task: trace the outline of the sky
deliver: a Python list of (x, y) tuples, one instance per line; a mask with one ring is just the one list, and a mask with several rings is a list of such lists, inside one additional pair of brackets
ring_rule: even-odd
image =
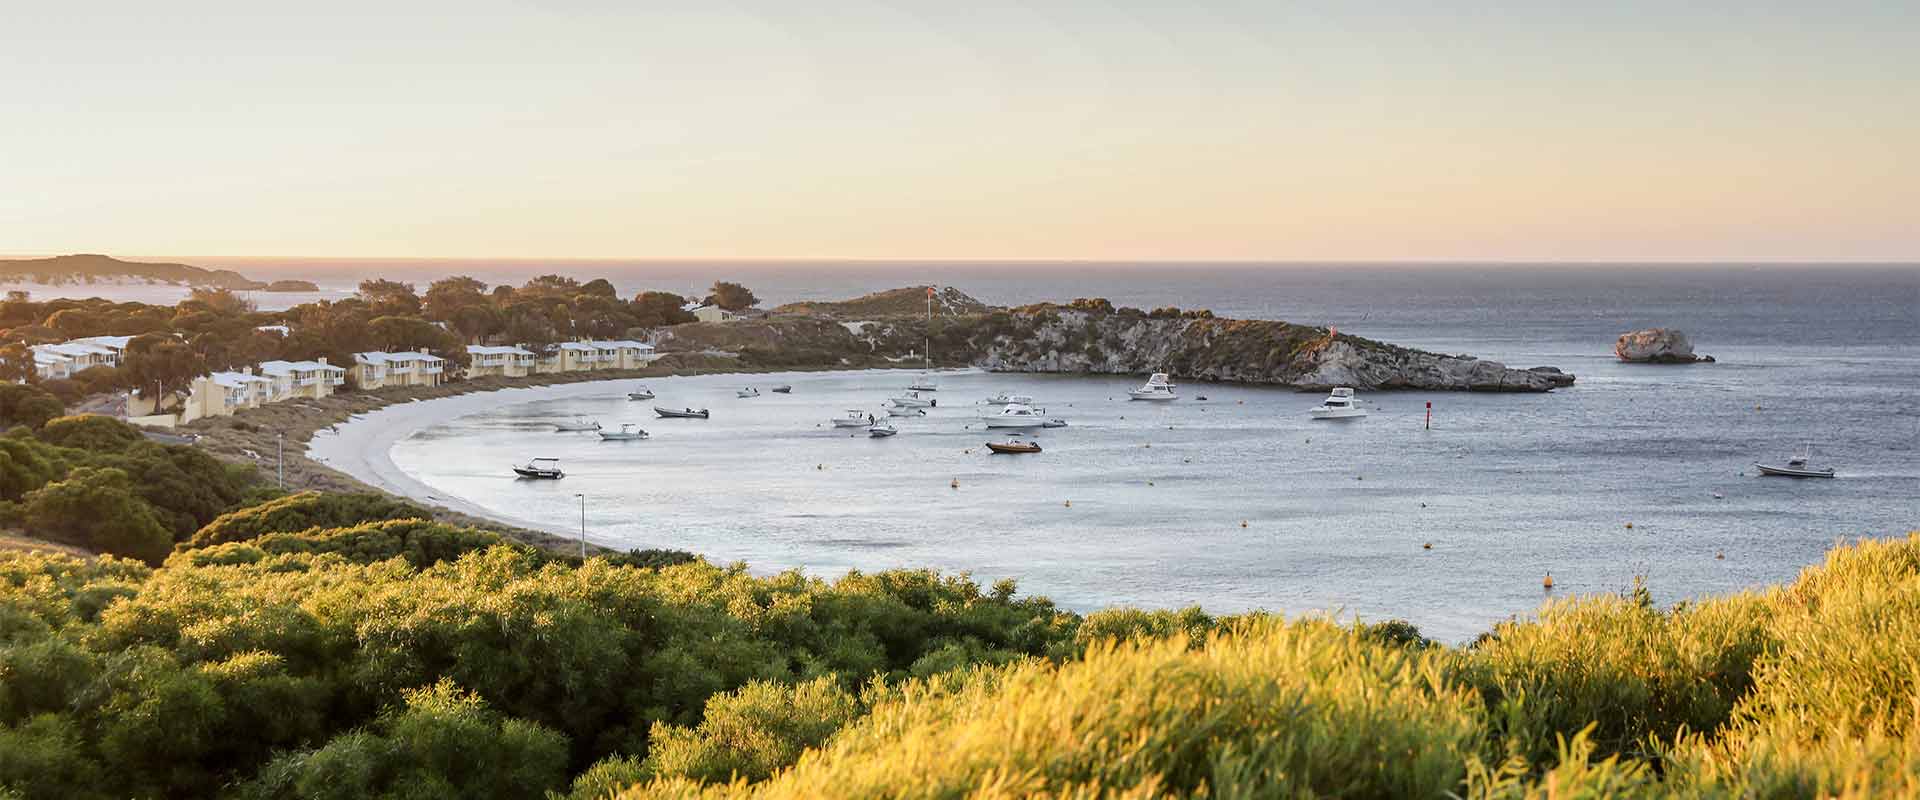
[(101, 0), (87, 3), (0, 2), (0, 253), (445, 258), (1721, 261), (1920, 261), (1920, 3), (1422, 2), (1055, 2), (504, 0), (308, 3)]

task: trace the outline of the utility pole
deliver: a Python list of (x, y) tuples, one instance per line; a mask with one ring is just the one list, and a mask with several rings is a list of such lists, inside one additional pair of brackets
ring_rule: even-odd
[(277, 477), (279, 488), (283, 491), (286, 489), (284, 467), (284, 432), (277, 432), (276, 461)]
[(586, 496), (582, 493), (574, 495), (580, 499), (581, 517), (580, 540), (581, 556), (583, 560), (587, 558), (586, 521)]

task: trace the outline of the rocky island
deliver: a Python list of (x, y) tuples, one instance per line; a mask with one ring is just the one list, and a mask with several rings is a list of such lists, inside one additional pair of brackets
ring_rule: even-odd
[(1677, 329), (1651, 328), (1622, 334), (1616, 341), (1613, 351), (1620, 360), (1632, 363), (1685, 364), (1698, 363), (1711, 363), (1716, 360), (1711, 356), (1695, 354), (1693, 346), (1685, 333)]
[(1004, 372), (1103, 374), (1141, 374), (1163, 370), (1184, 379), (1272, 385), (1314, 392), (1342, 385), (1365, 390), (1411, 389), (1449, 391), (1542, 392), (1574, 383), (1575, 377), (1552, 367), (1520, 369), (1468, 356), (1435, 354), (1315, 327), (1279, 321), (1225, 319), (1200, 310), (1116, 308), (1100, 298), (995, 309), (949, 287), (934, 292), (935, 315), (925, 318), (928, 287), (908, 287), (837, 303), (814, 302), (785, 305), (758, 319), (674, 326), (660, 333), (661, 352), (760, 359), (778, 353), (783, 360), (837, 355), (848, 366), (916, 360), (929, 342), (936, 365), (977, 367)]
[(237, 290), (272, 290), (271, 285), (230, 270), (217, 270), (177, 263), (127, 261), (100, 254), (76, 254), (42, 258), (20, 259), (0, 259), (0, 280), (28, 282), (50, 285), (99, 284), (157, 284)]

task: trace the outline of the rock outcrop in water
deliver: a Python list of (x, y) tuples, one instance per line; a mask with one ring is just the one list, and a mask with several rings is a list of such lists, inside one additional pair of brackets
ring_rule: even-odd
[(1677, 329), (1653, 328), (1622, 334), (1615, 343), (1614, 350), (1617, 357), (1623, 361), (1638, 363), (1684, 364), (1691, 363), (1710, 363), (1715, 360), (1710, 356), (1694, 354), (1693, 346), (1685, 333)]
[[(1011, 309), (989, 308), (961, 295), (957, 298), (941, 295), (941, 305), (981, 308), (982, 312), (936, 315), (930, 331), (920, 314), (877, 315), (845, 322), (842, 303), (792, 307), (761, 320), (678, 325), (660, 332), (657, 342), (661, 352), (739, 358), (745, 367), (859, 367), (918, 363), (929, 343), (936, 365), (980, 367), (1007, 372), (1141, 375), (1162, 370), (1182, 379), (1263, 384), (1314, 391), (1345, 385), (1364, 390), (1405, 389), (1456, 391), (1544, 392), (1574, 383), (1575, 377), (1550, 366), (1518, 369), (1468, 356), (1435, 354), (1288, 322), (1220, 319), (1204, 311), (1116, 309), (1104, 301), (1078, 301), (1068, 306), (1043, 304)], [(924, 304), (925, 288), (915, 288), (911, 297)]]
[(1046, 306), (1021, 309), (1007, 315), (1011, 328), (982, 343), (975, 364), (998, 371), (1136, 374), (1166, 370), (1179, 378), (1285, 386), (1302, 390), (1324, 390), (1338, 385), (1366, 390), (1407, 389), (1458, 391), (1542, 392), (1573, 383), (1574, 377), (1553, 368), (1519, 369), (1466, 356), (1440, 355), (1286, 322), (1207, 318), (1138, 316)]

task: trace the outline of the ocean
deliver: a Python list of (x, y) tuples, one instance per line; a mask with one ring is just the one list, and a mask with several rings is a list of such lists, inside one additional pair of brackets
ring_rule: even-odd
[[(1788, 580), (1840, 539), (1898, 534), (1920, 526), (1920, 270), (1912, 266), (1521, 265), (762, 264), (513, 267), (610, 278), (624, 289), (684, 290), (717, 279), (741, 279), (768, 301), (841, 298), (916, 282), (950, 285), (998, 305), (1102, 295), (1120, 306), (1208, 308), (1223, 316), (1286, 319), (1419, 348), (1576, 372), (1577, 385), (1548, 394), (1369, 393), (1372, 416), (1352, 423), (1311, 422), (1306, 413), (1318, 397), (1260, 387), (1183, 384), (1181, 401), (1162, 407), (1124, 400), (1136, 377), (943, 374), (939, 408), (889, 440), (868, 440), (824, 425), (847, 408), (875, 410), (911, 376), (892, 371), (649, 380), (664, 405), (712, 407), (711, 422), (658, 420), (619, 383), (560, 386), (456, 405), (412, 404), (390, 457), (418, 493), (559, 532), (577, 531), (584, 498), (588, 537), (605, 546), (680, 548), (765, 571), (794, 568), (826, 578), (848, 571), (922, 566), (1018, 583), (1081, 612), (1117, 605), (1407, 619), (1435, 638), (1462, 641), (1553, 596), (1627, 589), (1639, 575), (1662, 603)], [(1044, 454), (988, 456), (974, 403), (1001, 390), (1030, 394), (1071, 427), (1040, 433)], [(1684, 366), (1622, 365), (1610, 353), (1618, 333), (1646, 326), (1679, 327), (1719, 363)], [(1756, 478), (1752, 462), (1783, 459), (1806, 443), (1841, 476), (1828, 482)], [(579, 415), (644, 425), (655, 438), (626, 444), (552, 432), (551, 423)], [(514, 480), (508, 463), (535, 456), (561, 457), (570, 475), (557, 483)], [(314, 446), (322, 458), (361, 446), (352, 422)], [(734, 388), (792, 383), (794, 394), (736, 399)], [(498, 262), (437, 268), (515, 281)], [(1433, 430), (1424, 429), (1424, 403), (1434, 403)]]

